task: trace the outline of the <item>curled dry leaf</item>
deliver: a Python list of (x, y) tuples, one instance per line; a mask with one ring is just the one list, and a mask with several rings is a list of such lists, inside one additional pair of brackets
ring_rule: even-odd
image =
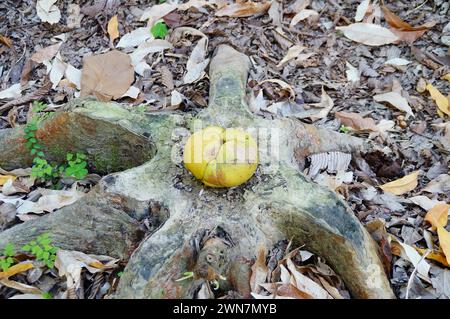
[(368, 11), (370, 4), (370, 0), (364, 0), (358, 5), (355, 16), (355, 21), (358, 22), (362, 21), (365, 16), (367, 11)]
[(277, 64), (277, 67), (281, 67), (282, 66), (291, 60), (298, 57), (298, 55), (307, 47), (305, 47), (301, 45), (294, 45), (288, 49), (288, 51), (281, 61)]
[(95, 95), (100, 101), (108, 101), (112, 99), (118, 99), (127, 91), (134, 80), (134, 73), (130, 57), (126, 54), (115, 50), (103, 54), (91, 56), (84, 58), (81, 83), (81, 96)]
[(290, 96), (290, 99), (295, 99), (295, 93), (292, 87), (287, 83), (281, 80), (277, 79), (268, 79), (266, 80), (261, 81), (263, 82), (258, 83), (258, 85), (262, 85), (264, 83), (268, 82), (277, 84), (283, 89), (289, 92)]
[(358, 131), (378, 131), (378, 129), (376, 125), (374, 120), (371, 118), (363, 118), (360, 114), (356, 113), (342, 112), (336, 112), (335, 115), (341, 122), (344, 125), (352, 128)]
[(109, 35), (111, 43), (117, 38), (119, 37), (118, 23), (118, 19), (117, 15), (114, 15), (109, 21), (107, 25), (107, 31)]
[(398, 109), (405, 112), (409, 115), (414, 117), (414, 115), (411, 108), (408, 103), (407, 99), (402, 96), (399, 92), (397, 92), (391, 91), (393, 92), (389, 92), (380, 94), (373, 96), (374, 100), (378, 102), (386, 102)]
[(0, 279), (3, 279), (8, 278), (17, 274), (20, 273), (24, 272), (32, 268), (33, 268), (33, 264), (29, 262), (23, 262), (9, 267), (6, 271), (0, 272)]
[(384, 16), (386, 20), (391, 27), (392, 32), (396, 34), (400, 39), (410, 44), (411, 44), (425, 33), (429, 29), (433, 27), (436, 23), (433, 21), (428, 22), (420, 26), (414, 27), (409, 24), (396, 15), (392, 12), (384, 5), (382, 5), (381, 8), (383, 10)]
[(396, 195), (401, 195), (410, 191), (416, 188), (418, 184), (418, 180), (419, 171), (416, 171), (403, 177), (397, 180), (379, 186), (383, 191), (395, 194)]
[(431, 84), (427, 84), (426, 88), (430, 94), (431, 98), (434, 100), (440, 111), (450, 116), (450, 101), (437, 89)]
[(315, 121), (323, 118), (327, 116), (333, 107), (334, 106), (334, 102), (331, 98), (326, 92), (322, 86), (322, 90), (321, 101), (319, 104), (314, 104), (315, 108), (316, 107), (321, 109), (316, 113), (309, 116), (309, 118), (313, 121)]
[(38, 16), (41, 20), (43, 22), (47, 22), (51, 24), (56, 24), (54, 23), (60, 22), (59, 21), (61, 17), (61, 13), (59, 9), (55, 4), (58, 0), (38, 0), (36, 4), (36, 11)]
[(247, 17), (260, 14), (267, 12), (271, 5), (270, 1), (266, 1), (261, 3), (259, 2), (247, 1), (245, 2), (239, 2), (226, 5), (220, 9), (215, 13), (216, 16), (243, 17)]
[(347, 26), (340, 27), (336, 27), (336, 30), (342, 31), (345, 36), (351, 40), (360, 43), (367, 45), (374, 46), (379, 46), (393, 43), (399, 40), (397, 36), (388, 29), (378, 25), (367, 23), (355, 23)]
[(317, 11), (309, 9), (303, 9), (295, 15), (292, 19), (290, 23), (290, 27), (292, 28), (293, 27), (299, 22), (308, 18), (312, 17), (316, 17), (319, 15)]
[(131, 62), (134, 68), (134, 71), (140, 75), (144, 75), (144, 71), (151, 68), (145, 61), (145, 57), (151, 53), (161, 52), (167, 49), (173, 48), (172, 44), (165, 40), (156, 39), (154, 40), (148, 40), (145, 42), (141, 43), (138, 47), (134, 52), (130, 54)]
[(140, 19), (140, 21), (148, 21), (148, 26), (153, 26), (155, 22), (159, 20), (163, 17), (176, 9), (177, 9), (177, 4), (163, 3), (161, 4), (154, 5), (148, 9), (144, 11)]
[(15, 180), (16, 178), (16, 176), (10, 175), (0, 175), (0, 186), (4, 185), (7, 181), (11, 180)]
[[(443, 265), (447, 267), (450, 267), (450, 265), (447, 261), (446, 257), (444, 253), (440, 251), (435, 252), (431, 252), (430, 253), (428, 249), (428, 255), (427, 254), (426, 259), (433, 260), (438, 262)], [(427, 251), (427, 250), (416, 247), (414, 248), (423, 256)]]
[(432, 208), (428, 211), (424, 219), (424, 220), (428, 222), (432, 225), (433, 229), (435, 229), (439, 227), (444, 227), (447, 225), (448, 219), (448, 212), (450, 208), (450, 205), (444, 203), (442, 204), (437, 204)]
[(202, 37), (194, 48), (187, 62), (186, 69), (187, 71), (183, 78), (183, 82), (186, 84), (195, 82), (204, 77), (205, 73), (204, 71), (209, 63), (209, 59), (205, 59), (206, 53), (207, 53), (208, 39), (207, 37)]
[(422, 256), (417, 252), (415, 248), (402, 242), (395, 237), (389, 234), (389, 238), (391, 241), (391, 246), (392, 254), (400, 257), (410, 262), (417, 270), (418, 275), (424, 280), (430, 282), (429, 274), (430, 266)]
[(264, 245), (260, 245), (258, 249), (257, 256), (255, 263), (251, 267), (252, 272), (250, 282), (251, 291), (258, 294), (261, 290), (260, 284), (265, 284), (268, 273), (268, 269), (266, 263), (266, 250)]
[(142, 27), (134, 30), (133, 31), (122, 36), (116, 47), (120, 48), (135, 47), (139, 45), (148, 39), (152, 38), (152, 35), (148, 27)]
[(410, 201), (419, 206), (423, 209), (427, 211), (431, 210), (435, 205), (440, 204), (444, 204), (446, 203), (441, 201), (435, 200), (433, 200), (427, 197), (422, 195), (417, 195), (419, 196), (416, 196), (409, 198)]

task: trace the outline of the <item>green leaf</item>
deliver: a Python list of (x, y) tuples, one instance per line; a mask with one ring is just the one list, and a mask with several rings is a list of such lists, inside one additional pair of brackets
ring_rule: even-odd
[(153, 36), (156, 38), (164, 39), (166, 36), (168, 32), (168, 30), (167, 25), (163, 22), (157, 22), (150, 30)]
[(16, 252), (15, 251), (14, 245), (12, 243), (8, 243), (4, 248), (4, 255), (7, 256), (15, 256)]
[(31, 250), (31, 246), (27, 244), (28, 245), (24, 245), (21, 249), (23, 251), (27, 252)]

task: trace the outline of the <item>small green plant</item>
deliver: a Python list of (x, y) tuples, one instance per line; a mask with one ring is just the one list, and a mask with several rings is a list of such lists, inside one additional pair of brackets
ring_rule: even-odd
[(86, 158), (86, 155), (85, 155), (81, 153), (76, 153), (75, 159), (73, 154), (71, 153), (67, 153), (66, 158), (68, 165), (64, 170), (64, 175), (68, 177), (74, 177), (77, 179), (82, 179), (88, 174)]
[(52, 239), (50, 238), (48, 233), (44, 233), (36, 238), (36, 240), (32, 240), (26, 245), (22, 247), (22, 251), (29, 252), (35, 256), (36, 260), (44, 262), (47, 267), (51, 269), (54, 267), (54, 263), (56, 259), (56, 253), (58, 250), (58, 248), (52, 245)]
[(77, 179), (83, 179), (88, 174), (86, 158), (86, 154), (78, 153), (75, 155), (67, 152), (66, 157), (68, 163), (67, 167), (63, 165), (59, 166), (49, 163), (45, 158), (42, 145), (40, 145), (36, 135), (38, 128), (38, 124), (43, 120), (49, 117), (51, 113), (46, 113), (42, 114), (40, 113), (48, 107), (47, 104), (35, 101), (33, 102), (32, 111), (36, 114), (24, 128), (25, 137), (26, 141), (25, 145), (30, 151), (30, 153), (33, 157), (33, 163), (31, 176), (48, 180), (54, 179), (64, 175), (67, 177), (74, 177)]
[(168, 30), (167, 25), (163, 22), (156, 22), (158, 23), (154, 24), (150, 31), (151, 31), (152, 35), (156, 38), (164, 39), (166, 36), (168, 32)]
[(14, 260), (13, 258), (16, 254), (15, 249), (13, 244), (10, 243), (6, 245), (3, 250), (3, 255), (4, 256), (0, 257), (0, 267), (2, 271), (7, 271), (14, 262)]
[(53, 299), (53, 295), (49, 292), (44, 292), (43, 294), (42, 292), (42, 297), (45, 299)]
[(344, 125), (341, 125), (340, 129), (339, 127), (339, 132), (343, 133), (347, 134), (346, 133), (350, 132), (350, 128)]

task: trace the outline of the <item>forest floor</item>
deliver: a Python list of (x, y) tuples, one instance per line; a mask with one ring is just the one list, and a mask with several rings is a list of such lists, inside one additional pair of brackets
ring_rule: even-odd
[[(80, 95), (92, 94), (103, 100), (115, 100), (127, 108), (139, 112), (151, 112), (165, 109), (196, 113), (208, 105), (208, 62), (218, 44), (228, 44), (249, 56), (252, 64), (248, 85), (250, 110), (264, 118), (290, 117), (367, 140), (372, 150), (364, 155), (355, 154), (347, 167), (338, 171), (321, 169), (321, 161), (329, 161), (327, 153), (314, 160), (310, 158), (299, 169), (318, 183), (331, 188), (341, 195), (378, 242), (384, 264), (398, 298), (450, 298), (450, 235), (446, 230), (450, 198), (449, 156), (450, 150), (450, 2), (442, 0), (382, 1), (359, 1), (317, 0), (238, 2), (193, 0), (189, 1), (100, 0), (96, 1), (5, 0), (0, 3), (0, 130), (25, 124), (34, 116), (32, 101), (42, 101), (40, 112), (52, 112)], [(7, 274), (0, 269), (0, 298), (39, 296), (101, 298), (111, 293), (120, 278), (121, 261), (103, 256), (88, 256), (78, 252), (66, 252), (57, 256), (56, 265), (59, 272), (44, 265)], [(77, 200), (99, 180), (100, 176), (94, 173), (86, 175), (75, 183), (73, 179), (63, 180), (58, 189), (51, 189), (53, 185), (30, 176), (29, 167), (10, 172), (0, 170), (0, 230), (56, 210)], [(339, 279), (320, 258), (303, 251), (296, 256), (300, 270), (335, 298), (350, 297)], [(107, 57), (117, 68), (107, 71), (99, 63), (83, 59), (114, 50), (125, 54)], [(77, 262), (83, 270), (81, 278), (72, 278), (66, 265)], [(26, 260), (27, 254), (12, 254), (1, 247), (0, 261), (10, 255), (20, 261)], [(38, 199), (46, 196), (51, 203), (44, 207), (36, 204)], [(113, 77), (122, 79), (118, 84), (110, 84)], [(74, 291), (70, 290), (74, 283), (83, 283)], [(327, 278), (329, 286), (319, 279), (320, 275)], [(104, 264), (101, 268), (91, 267), (95, 262)], [(162, 28), (150, 31), (156, 23)], [(73, 281), (60, 279), (65, 275)], [(131, 69), (134, 76), (127, 79)]]

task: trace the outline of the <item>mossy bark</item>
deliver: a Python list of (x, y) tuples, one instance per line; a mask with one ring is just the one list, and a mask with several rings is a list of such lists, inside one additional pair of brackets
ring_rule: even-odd
[[(203, 283), (218, 279), (222, 292), (234, 291), (236, 296), (250, 297), (249, 281), (251, 263), (260, 244), (270, 248), (281, 239), (291, 239), (323, 257), (343, 279), (355, 298), (394, 298), (393, 294), (377, 253), (376, 245), (348, 207), (335, 193), (315, 184), (299, 172), (298, 164), (305, 156), (318, 152), (337, 150), (351, 152), (366, 147), (361, 140), (305, 125), (291, 119), (267, 120), (255, 116), (248, 111), (244, 100), (249, 64), (248, 57), (227, 46), (220, 46), (210, 65), (211, 90), (209, 107), (196, 116), (176, 114), (161, 114), (147, 115), (126, 113), (119, 115), (126, 120), (126, 129), (137, 136), (148, 136), (152, 159), (142, 165), (104, 177), (90, 195), (91, 200), (98, 203), (100, 211), (105, 211), (112, 205), (118, 210), (112, 228), (126, 229), (124, 239), (112, 235), (115, 244), (108, 243), (109, 228), (101, 226), (104, 216), (96, 218), (99, 228), (88, 227), (87, 232), (95, 231), (99, 242), (95, 247), (74, 244), (78, 249), (89, 252), (113, 254), (124, 257), (138, 243), (138, 224), (146, 219), (157, 221), (133, 253), (123, 273), (115, 298), (194, 298)], [(183, 146), (190, 132), (199, 125), (197, 120), (202, 120), (202, 125), (238, 126), (252, 130), (272, 128), (260, 139), (261, 163), (255, 175), (246, 184), (230, 189), (216, 189), (205, 187), (184, 168), (180, 160)], [(33, 222), (34, 232), (38, 232), (40, 224), (51, 224), (49, 231), (56, 227), (54, 220), (62, 224), (69, 223), (75, 211), (83, 211), (82, 220), (90, 214), (97, 216), (87, 203), (80, 202)], [(88, 101), (79, 109), (65, 110), (69, 113), (82, 113), (88, 118), (106, 121), (111, 105)], [(29, 231), (25, 223), (0, 234), (0, 246), (8, 240), (19, 240), (11, 234)], [(71, 242), (71, 236), (80, 236), (68, 230), (67, 237), (57, 237), (60, 244)], [(194, 279), (177, 281), (187, 270), (194, 273)], [(266, 142), (275, 139), (275, 143), (268, 147)], [(264, 152), (274, 146), (277, 152)], [(111, 245), (120, 247), (114, 251)]]

